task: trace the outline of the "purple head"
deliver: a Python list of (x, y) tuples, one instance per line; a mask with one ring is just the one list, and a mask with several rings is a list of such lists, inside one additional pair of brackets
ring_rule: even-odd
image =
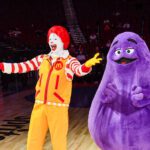
[(111, 65), (115, 65), (118, 69), (122, 68), (123, 69), (136, 68), (137, 64), (141, 63), (142, 64), (146, 62), (144, 61), (149, 62), (150, 60), (150, 55), (149, 50), (146, 44), (142, 38), (138, 35), (132, 32), (125, 32), (120, 34), (115, 37), (112, 43), (108, 54), (107, 57), (108, 64), (111, 63)]

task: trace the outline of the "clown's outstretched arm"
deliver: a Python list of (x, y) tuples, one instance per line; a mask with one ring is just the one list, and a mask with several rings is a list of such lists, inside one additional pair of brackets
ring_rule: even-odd
[(90, 59), (83, 64), (81, 65), (79, 61), (75, 58), (73, 57), (67, 62), (68, 68), (72, 70), (74, 74), (78, 76), (82, 76), (87, 75), (90, 71), (91, 73), (92, 67), (93, 66), (97, 64), (97, 63), (101, 63), (99, 62), (103, 59), (102, 58), (98, 58), (99, 54), (100, 53), (96, 53), (94, 57)]
[(24, 62), (16, 63), (9, 63), (1, 62), (0, 65), (0, 70), (4, 73), (10, 74), (15, 73), (24, 73), (36, 70), (38, 70), (41, 63), (43, 59), (44, 55), (40, 55), (30, 60)]

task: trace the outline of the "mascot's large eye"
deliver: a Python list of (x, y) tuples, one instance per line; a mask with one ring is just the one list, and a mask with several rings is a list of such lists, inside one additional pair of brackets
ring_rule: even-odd
[(121, 50), (119, 49), (115, 51), (116, 56), (117, 55), (120, 55), (121, 54)]
[(127, 54), (132, 54), (135, 50), (132, 48), (128, 48), (126, 51)]

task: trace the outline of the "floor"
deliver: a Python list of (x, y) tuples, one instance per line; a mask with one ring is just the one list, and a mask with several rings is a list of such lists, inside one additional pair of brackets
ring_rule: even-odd
[[(33, 106), (32, 102), (26, 100), (25, 97), (33, 93), (34, 88), (30, 88), (30, 89), (23, 90), (19, 92), (10, 93), (6, 93), (4, 95), (0, 89), (0, 144), (0, 150), (24, 150), (26, 149), (26, 145), (27, 135), (31, 111)], [(70, 108), (69, 113), (70, 120), (68, 138), (68, 150), (100, 150), (95, 144), (91, 138), (88, 130), (87, 123), (89, 109), (87, 108)], [(49, 134), (47, 134), (46, 141), (44, 146), (44, 150), (51, 150), (51, 146), (50, 141)]]

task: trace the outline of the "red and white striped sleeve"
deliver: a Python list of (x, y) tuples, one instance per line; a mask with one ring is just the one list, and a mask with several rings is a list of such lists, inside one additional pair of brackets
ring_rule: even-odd
[(3, 73), (11, 74), (12, 73), (24, 73), (32, 71), (38, 70), (41, 63), (43, 59), (43, 56), (45, 55), (40, 55), (30, 60), (24, 62), (16, 63), (0, 63), (0, 69), (1, 69)]
[(92, 68), (91, 67), (87, 67), (83, 64), (82, 66), (80, 63), (75, 57), (73, 57), (69, 59), (66, 64), (67, 64), (67, 68), (71, 70), (74, 74), (78, 76), (82, 76), (87, 75), (90, 71), (91, 73)]

